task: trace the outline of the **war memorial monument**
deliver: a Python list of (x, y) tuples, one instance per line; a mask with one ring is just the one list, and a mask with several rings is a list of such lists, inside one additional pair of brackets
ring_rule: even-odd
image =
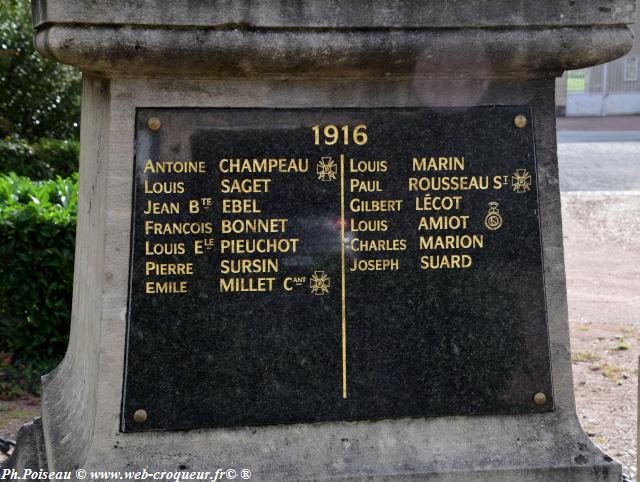
[(621, 466), (597, 448), (582, 431), (575, 413), (569, 343), (555, 130), (554, 79), (565, 71), (614, 60), (630, 49), (636, 2), (629, 0), (474, 0), (445, 2), (432, 0), (240, 0), (124, 1), (33, 0), (35, 45), (42, 54), (83, 71), (80, 186), (71, 340), (64, 362), (43, 380), (42, 417), (22, 429), (10, 466), (55, 471), (97, 470), (212, 471), (224, 466), (254, 480), (435, 481), (621, 481)]

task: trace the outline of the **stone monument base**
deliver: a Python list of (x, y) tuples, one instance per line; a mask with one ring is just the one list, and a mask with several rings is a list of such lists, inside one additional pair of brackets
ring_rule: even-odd
[[(583, 432), (576, 417), (569, 341), (555, 126), (554, 79), (563, 72), (617, 59), (631, 49), (635, 1), (623, 0), (569, 2), (513, 0), (451, 2), (401, 0), (333, 1), (325, 8), (316, 1), (243, 0), (123, 1), (33, 0), (35, 46), (44, 55), (83, 70), (79, 197), (71, 336), (62, 365), (43, 379), (42, 420), (22, 431), (15, 454), (6, 465), (62, 471), (211, 471), (233, 469), (236, 478), (247, 468), (258, 481), (530, 481), (621, 482), (621, 466), (599, 450)], [(482, 252), (490, 262), (501, 262), (521, 279), (536, 267), (537, 291), (523, 289), (506, 298), (512, 305), (490, 293), (470, 299), (455, 298), (473, 282), (490, 292), (494, 284), (478, 282), (480, 270), (469, 270), (468, 278), (413, 277), (398, 271), (398, 280), (416, 279), (435, 291), (448, 278), (451, 292), (432, 302), (470, 308), (456, 316), (423, 317), (412, 334), (402, 333), (403, 313), (424, 302), (420, 292), (384, 320), (377, 308), (388, 309), (377, 294), (367, 306), (367, 289), (356, 290), (358, 307), (366, 311), (374, 331), (395, 328), (395, 338), (374, 337), (359, 348), (396, 350), (397, 359), (423, 360), (424, 353), (438, 353), (427, 363), (375, 365), (375, 356), (359, 360), (364, 379), (350, 381), (370, 389), (384, 376), (392, 379), (395, 366), (409, 394), (387, 389), (379, 406), (385, 414), (367, 414), (366, 396), (357, 400), (360, 406), (342, 404), (328, 416), (325, 404), (303, 404), (313, 378), (294, 375), (294, 384), (279, 381), (308, 362), (306, 354), (324, 360), (326, 349), (285, 354), (267, 367), (260, 366), (260, 353), (245, 348), (267, 336), (240, 334), (219, 345), (210, 327), (235, 335), (232, 317), (217, 313), (194, 327), (184, 306), (146, 325), (132, 324), (131, 306), (147, 313), (130, 291), (141, 271), (135, 247), (137, 221), (134, 200), (142, 153), (164, 162), (179, 154), (191, 161), (195, 136), (147, 120), (147, 137), (139, 136), (138, 112), (178, 109), (283, 109), (482, 109), (486, 112), (518, 107), (527, 113), (501, 123), (473, 122), (476, 138), (491, 128), (494, 167), (523, 157), (531, 182), (524, 217), (533, 224), (504, 224), (511, 238)], [(396, 135), (403, 125), (390, 126), (383, 139), (400, 139), (425, 156), (456, 156), (455, 152), (435, 152), (443, 146), (472, 158), (478, 150), (462, 121), (446, 132), (425, 138), (419, 130), (411, 141)], [(335, 190), (342, 210), (294, 213), (301, 227), (329, 219), (342, 236), (325, 235), (326, 243), (309, 244), (309, 256), (344, 261), (344, 194)], [(255, 424), (264, 392), (271, 390), (284, 397), (282, 424)], [(291, 315), (302, 303), (285, 302), (276, 307), (263, 330), (316, 318)], [(157, 371), (169, 349), (191, 362), (191, 372)], [(491, 212), (470, 212), (482, 234), (500, 228), (494, 199)], [(342, 288), (339, 303), (326, 303), (327, 312), (347, 320), (345, 275), (333, 277), (332, 286)], [(527, 150), (511, 150), (500, 134), (510, 128), (526, 132)], [(216, 387), (214, 373), (231, 387), (244, 386), (225, 403), (209, 395)], [(389, 217), (398, 239), (416, 240), (416, 224)], [(452, 319), (466, 336), (465, 352), (455, 344), (433, 342), (443, 333), (454, 332)], [(207, 151), (205, 163), (226, 156), (265, 156), (265, 152), (222, 154), (235, 143), (231, 141)], [(199, 134), (211, 139), (212, 126), (232, 136), (237, 124), (219, 119), (202, 125)], [(304, 140), (305, 157), (333, 155), (319, 138)], [(147, 412), (143, 402), (149, 386), (170, 395)], [(304, 144), (262, 142), (287, 157)], [(344, 361), (340, 377), (330, 373), (337, 401), (344, 399)], [(407, 195), (405, 178), (385, 177), (399, 197)], [(190, 306), (201, 311), (212, 292), (202, 288)], [(517, 252), (535, 233), (535, 257)], [(331, 350), (333, 368), (342, 348), (336, 330)], [(318, 333), (318, 321), (297, 332), (301, 339)], [(297, 348), (297, 339), (284, 332), (284, 348)], [(506, 307), (514, 315), (487, 316), (498, 306)], [(204, 339), (210, 340), (210, 352), (190, 349)], [(500, 323), (514, 336), (501, 336), (490, 330)], [(236, 363), (214, 363), (217, 350)], [(511, 163), (501, 174), (510, 190)], [(256, 137), (270, 124), (255, 120)], [(220, 200), (221, 187), (212, 181), (208, 186)], [(156, 140), (168, 135), (163, 156)], [(296, 197), (268, 208), (296, 205)], [(277, 128), (301, 132), (300, 123)], [(313, 419), (314, 410), (326, 414), (321, 423)], [(513, 363), (495, 364), (511, 353)], [(183, 383), (197, 371), (198, 383)], [(399, 306), (399, 297), (389, 297), (389, 305)], [(333, 128), (347, 128), (337, 116)], [(220, 268), (212, 256), (208, 270)], [(234, 417), (220, 416), (223, 405)], [(255, 405), (243, 412), (245, 398)], [(371, 150), (364, 159), (381, 159)], [(169, 302), (157, 297), (155, 308)], [(491, 343), (472, 344), (482, 336)], [(246, 367), (241, 360), (256, 355)], [(416, 403), (415, 391), (426, 397)]]

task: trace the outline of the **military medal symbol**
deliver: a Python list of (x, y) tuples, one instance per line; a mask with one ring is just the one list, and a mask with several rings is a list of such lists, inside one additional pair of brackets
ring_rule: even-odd
[(330, 279), (328, 275), (323, 271), (315, 271), (310, 280), (310, 284), (311, 292), (316, 295), (320, 296), (325, 294), (329, 292), (330, 283)]
[(489, 210), (485, 218), (485, 226), (490, 230), (494, 231), (498, 229), (502, 226), (503, 221), (498, 209), (498, 202), (493, 201), (489, 203)]
[(518, 193), (522, 193), (526, 192), (530, 190), (531, 182), (531, 177), (526, 169), (517, 169), (512, 176), (512, 187), (514, 192)]
[(335, 180), (337, 176), (337, 164), (333, 161), (331, 157), (322, 157), (318, 163), (316, 172), (319, 180), (324, 181), (328, 181)]

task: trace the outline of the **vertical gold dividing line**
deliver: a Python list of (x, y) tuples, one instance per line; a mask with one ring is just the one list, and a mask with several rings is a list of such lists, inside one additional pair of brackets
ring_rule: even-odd
[(341, 174), (340, 185), (341, 207), (341, 295), (341, 309), (342, 331), (342, 394), (343, 398), (347, 399), (347, 366), (346, 311), (345, 256), (345, 208), (344, 169), (344, 154), (340, 154), (340, 170)]

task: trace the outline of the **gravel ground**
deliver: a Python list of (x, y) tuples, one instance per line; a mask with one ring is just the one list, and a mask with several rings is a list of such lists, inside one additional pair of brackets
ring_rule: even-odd
[(640, 193), (627, 192), (605, 193), (564, 193), (563, 198), (563, 223), (574, 380), (578, 415), (585, 432), (606, 452), (624, 465), (626, 474), (635, 482), (637, 453), (636, 443), (638, 378), (638, 345), (640, 330), (640, 238), (636, 235), (640, 229)]

